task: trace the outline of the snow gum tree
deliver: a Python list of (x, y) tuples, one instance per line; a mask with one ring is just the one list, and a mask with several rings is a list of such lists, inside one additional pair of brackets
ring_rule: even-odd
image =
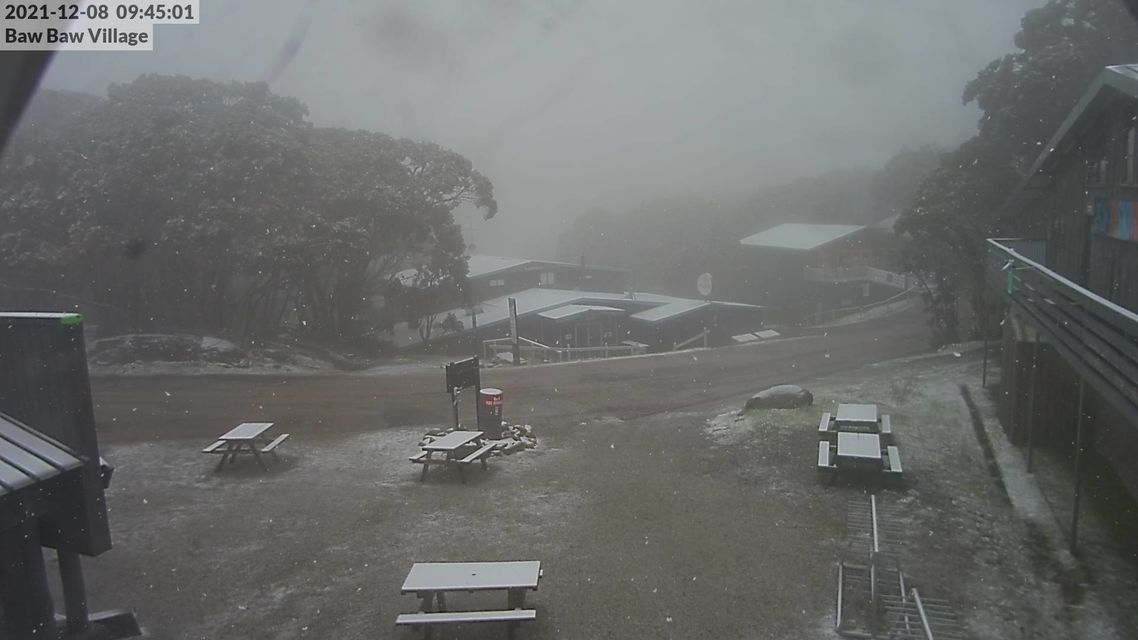
[(1104, 66), (1138, 62), (1138, 22), (1122, 2), (1111, 0), (1056, 0), (1026, 13), (1014, 41), (1019, 50), (992, 61), (967, 84), (962, 95), (964, 104), (975, 102), (982, 112), (976, 136), (942, 158), (940, 165), (921, 185), (914, 205), (902, 214), (895, 230), (911, 234), (915, 241), (908, 256), (909, 268), (935, 281), (928, 297), (936, 342), (944, 343), (961, 339), (959, 304), (963, 295), (971, 296), (973, 311), (982, 311), (984, 239), (1000, 233), (1015, 233), (1016, 221), (1003, 218), (999, 208), (1062, 121)]
[(370, 329), (360, 318), (400, 270), (442, 252), (465, 272), (462, 237), (451, 212), (466, 202), (493, 216), (497, 209), (491, 184), (466, 158), (432, 143), (398, 139), (378, 133), (314, 127), (307, 119), (307, 108), (295, 99), (274, 95), (264, 83), (222, 83), (179, 76), (145, 75), (128, 84), (110, 86), (106, 98), (46, 91), (39, 94), (0, 164), (0, 284), (10, 287), (53, 289), (115, 311), (125, 330), (179, 330), (269, 336), (291, 326), (322, 340), (351, 342)]

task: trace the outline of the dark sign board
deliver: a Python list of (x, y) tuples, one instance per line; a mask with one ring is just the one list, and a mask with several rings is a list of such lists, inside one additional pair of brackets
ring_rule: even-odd
[(470, 387), (478, 387), (479, 383), (479, 358), (475, 356), (467, 359), (450, 363), (446, 365), (446, 391), (453, 394), (456, 389), (464, 389)]

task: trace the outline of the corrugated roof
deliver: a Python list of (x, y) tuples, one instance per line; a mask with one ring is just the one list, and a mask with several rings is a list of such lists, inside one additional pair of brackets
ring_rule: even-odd
[[(581, 267), (576, 263), (572, 263), (522, 258), (518, 258), (478, 254), (468, 255), (468, 278), (478, 278), (521, 267), (531, 267), (539, 270), (543, 265), (567, 267)], [(417, 273), (417, 269), (409, 268), (397, 273), (395, 279), (405, 285), (411, 285)], [(586, 264), (585, 269), (605, 271), (622, 272), (627, 270), (618, 268), (595, 266)]]
[(624, 313), (623, 309), (613, 307), (596, 305), (589, 305), (570, 304), (538, 313), (541, 317), (553, 320), (559, 320), (568, 318), (583, 314), (591, 311), (600, 312), (607, 312)]
[(864, 225), (805, 224), (800, 223), (784, 223), (739, 240), (742, 245), (793, 250), (813, 250), (864, 229)]
[[(724, 302), (707, 303), (702, 301), (648, 293), (631, 294), (538, 288), (534, 288), (484, 301), (478, 304), (477, 324), (480, 328), (508, 321), (509, 315), (508, 298), (515, 298), (519, 317), (553, 310), (566, 305), (601, 306), (620, 304), (625, 312), (633, 313), (630, 317), (647, 322), (656, 322), (698, 309), (707, 304), (740, 308), (762, 309), (762, 306)], [(393, 328), (395, 347), (407, 347), (420, 342), (417, 331), (408, 329), (405, 323), (399, 323)], [(451, 312), (463, 323), (465, 332), (470, 330), (473, 325), (466, 309), (457, 308), (440, 314), (441, 319)]]
[(681, 299), (675, 301), (633, 314), (629, 317), (633, 319), (649, 322), (658, 322), (700, 309), (711, 305), (709, 303), (701, 300)]
[(11, 418), (0, 414), (0, 497), (12, 492), (18, 491), (81, 466), (83, 461), (60, 445), (28, 428)]
[(468, 277), (471, 278), (481, 277), (509, 269), (521, 266), (535, 261), (528, 259), (514, 258), (476, 254), (468, 257)]

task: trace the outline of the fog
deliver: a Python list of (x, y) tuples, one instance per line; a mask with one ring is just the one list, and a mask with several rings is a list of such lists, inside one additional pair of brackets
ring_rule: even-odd
[(879, 165), (903, 146), (952, 145), (974, 132), (978, 111), (961, 105), (962, 86), (989, 60), (1011, 50), (1022, 14), (1042, 0), (778, 0), (701, 3), (678, 0), (524, 0), (436, 1), (201, 0), (201, 25), (156, 27), (154, 53), (65, 53), (57, 56), (43, 85), (102, 94), (110, 82), (129, 81), (142, 72), (177, 73), (219, 80), (268, 81), (276, 93), (295, 96), (308, 105), (314, 124), (378, 130), (394, 135), (433, 140), (465, 155), (494, 182), (501, 213), (486, 223), (469, 211), (459, 214), (468, 238), (479, 251), (541, 258), (552, 252), (558, 232), (587, 207), (623, 210), (659, 196), (691, 194), (718, 199), (741, 198), (763, 186), (846, 166)]

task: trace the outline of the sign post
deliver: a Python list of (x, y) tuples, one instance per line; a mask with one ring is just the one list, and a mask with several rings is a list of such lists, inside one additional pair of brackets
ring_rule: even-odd
[(512, 350), (512, 354), (513, 364), (516, 366), (520, 364), (520, 344), (517, 323), (517, 316), (516, 299), (511, 296), (508, 300), (510, 319), (510, 327)]
[(464, 388), (474, 387), (477, 391), (481, 390), (479, 360), (478, 355), (467, 359), (450, 363), (445, 366), (446, 378), (446, 388), (451, 397), (454, 416), (454, 425), (456, 429), (460, 427), (459, 412), (459, 395)]

